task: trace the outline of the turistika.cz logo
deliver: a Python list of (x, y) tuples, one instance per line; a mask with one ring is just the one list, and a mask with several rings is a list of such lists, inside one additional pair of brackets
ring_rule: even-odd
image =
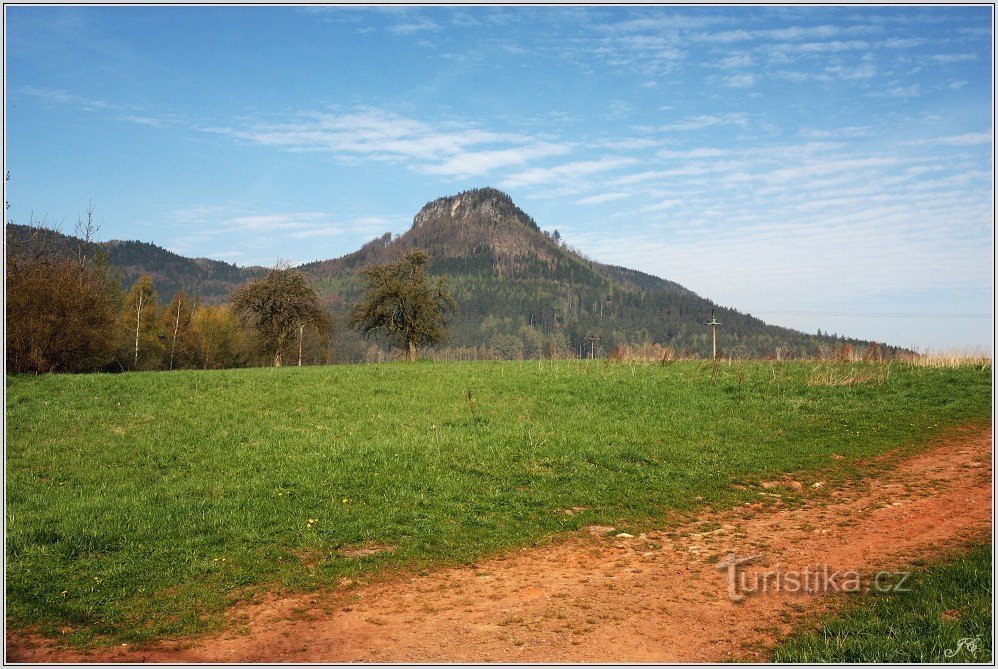
[(740, 558), (731, 552), (715, 566), (719, 571), (727, 572), (728, 594), (732, 601), (742, 601), (746, 596), (760, 594), (811, 594), (868, 592), (874, 590), (881, 592), (902, 592), (910, 590), (905, 585), (910, 576), (910, 572), (881, 571), (870, 576), (854, 570), (837, 570), (827, 565), (806, 566), (803, 570), (785, 570), (778, 563), (772, 570), (747, 570), (746, 566), (763, 562), (762, 554)]

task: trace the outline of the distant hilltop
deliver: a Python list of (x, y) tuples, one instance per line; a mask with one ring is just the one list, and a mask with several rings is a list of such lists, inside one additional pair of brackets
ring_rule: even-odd
[[(766, 323), (750, 315), (717, 304), (672, 281), (627, 268), (599, 263), (574, 250), (556, 233), (547, 233), (505, 193), (487, 186), (431, 200), (414, 216), (411, 228), (401, 235), (383, 234), (340, 258), (311, 262), (299, 267), (311, 275), (335, 316), (359, 296), (358, 272), (367, 266), (386, 262), (413, 248), (422, 248), (430, 254), (432, 274), (447, 276), (461, 309), (452, 322), (451, 347), (495, 350), (498, 357), (542, 357), (546, 351), (576, 352), (589, 345), (586, 335), (598, 337), (596, 349), (602, 356), (622, 345), (657, 344), (680, 355), (710, 357), (710, 332), (704, 324), (713, 310), (721, 324), (718, 337), (719, 355), (742, 357), (810, 357), (827, 353), (834, 347), (869, 348), (871, 342), (828, 335), (814, 335)], [(262, 267), (240, 267), (215, 260), (186, 258), (149, 243), (116, 240), (99, 244), (129, 284), (142, 274), (151, 274), (161, 298), (169, 299), (180, 288), (200, 296), (204, 303), (222, 303), (237, 285), (266, 272)], [(80, 243), (74, 237), (52, 232), (53, 239), (59, 244)], [(887, 355), (900, 349), (881, 344), (871, 349)], [(24, 226), (8, 225), (8, 234), (27, 234)]]

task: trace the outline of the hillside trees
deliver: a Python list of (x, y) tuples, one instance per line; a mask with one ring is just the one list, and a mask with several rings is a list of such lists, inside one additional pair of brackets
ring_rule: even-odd
[[(97, 371), (111, 360), (117, 343), (116, 315), (119, 298), (118, 282), (102, 255), (87, 255), (64, 248), (60, 249), (49, 243), (50, 230), (36, 227), (26, 240), (13, 240), (8, 226), (6, 269), (6, 351), (7, 371), (11, 373), (72, 372)], [(87, 223), (79, 222), (76, 230), (88, 239), (96, 232), (90, 209)]]
[[(245, 286), (232, 297), (247, 297), (242, 314), (232, 305), (206, 306), (183, 289), (177, 290), (168, 304), (159, 304), (157, 287), (151, 274), (141, 274), (124, 294), (119, 274), (110, 267), (103, 249), (92, 240), (96, 230), (92, 207), (76, 226), (77, 240), (45, 227), (8, 225), (6, 231), (7, 342), (5, 347), (8, 373), (77, 372), (227, 368), (260, 364), (262, 354), (269, 365), (290, 354), (298, 364), (329, 363), (333, 351), (328, 334), (331, 319), (305, 275), (279, 267), (264, 280)], [(360, 343), (359, 335), (348, 331), (346, 339)]]
[(135, 370), (146, 369), (155, 369), (160, 366), (166, 346), (166, 333), (161, 325), (162, 321), (157, 305), (157, 295), (151, 276), (143, 274), (135, 281), (124, 300), (124, 306), (120, 314), (120, 331), (129, 333), (122, 343), (118, 354), (119, 362), (123, 367)]
[(193, 366), (196, 364), (196, 339), (192, 324), (194, 315), (200, 306), (197, 298), (191, 299), (185, 290), (180, 290), (174, 296), (170, 304), (166, 306), (160, 316), (160, 326), (167, 334), (169, 351), (163, 355), (167, 361), (166, 366), (168, 370)]
[(264, 278), (248, 282), (233, 292), (231, 300), (235, 311), (244, 323), (254, 327), (258, 336), (257, 342), (258, 350), (272, 359), (275, 367), (281, 366), (283, 357), (295, 345), (296, 351), (301, 344), (305, 328), (313, 328), (321, 333), (327, 331), (331, 324), (329, 315), (320, 303), (318, 293), (306, 274), (279, 262)]
[(443, 344), (448, 334), (445, 315), (456, 311), (457, 305), (443, 277), (437, 277), (432, 283), (427, 273), (429, 257), (425, 251), (414, 249), (395, 262), (371, 266), (359, 272), (366, 283), (366, 290), (359, 302), (354, 305), (349, 314), (349, 323), (365, 335), (383, 335), (395, 346), (405, 351), (406, 359), (411, 361), (416, 359), (419, 346)]
[(251, 352), (254, 345), (241, 328), (239, 318), (228, 304), (216, 306), (202, 306), (192, 313), (190, 336), (193, 346), (191, 366), (206, 369), (217, 369), (247, 366), (251, 359)]

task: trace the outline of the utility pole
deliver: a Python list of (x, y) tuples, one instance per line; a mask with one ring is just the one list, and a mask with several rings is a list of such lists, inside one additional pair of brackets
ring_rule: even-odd
[(592, 333), (585, 335), (584, 338), (591, 343), (591, 355), (590, 359), (594, 359), (594, 350), (595, 342), (601, 338), (600, 336)]
[(721, 324), (715, 318), (714, 313), (714, 309), (712, 309), (711, 316), (711, 320), (704, 325), (712, 327), (712, 359), (716, 360), (716, 328)]

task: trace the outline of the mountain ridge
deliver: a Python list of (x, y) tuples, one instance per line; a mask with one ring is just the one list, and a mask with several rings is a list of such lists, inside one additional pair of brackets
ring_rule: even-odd
[[(535, 357), (554, 350), (564, 354), (581, 350), (587, 335), (597, 334), (603, 355), (617, 346), (655, 342), (672, 348), (681, 355), (709, 356), (711, 338), (704, 324), (713, 310), (722, 322), (721, 352), (746, 357), (811, 355), (840, 341), (860, 347), (870, 342), (825, 335), (814, 335), (766, 323), (736, 309), (723, 307), (672, 281), (632, 269), (591, 260), (567, 245), (557, 233), (547, 233), (503, 191), (486, 186), (431, 200), (416, 213), (408, 230), (398, 235), (386, 233), (341, 256), (297, 266), (311, 276), (334, 316), (342, 323), (349, 305), (361, 296), (363, 286), (358, 274), (366, 266), (391, 261), (410, 249), (421, 248), (431, 256), (430, 273), (446, 277), (461, 308), (451, 322), (452, 347), (495, 351), (499, 357)], [(120, 269), (128, 282), (145, 273), (151, 274), (162, 299), (169, 299), (177, 289), (200, 295), (204, 303), (220, 303), (239, 283), (263, 275), (265, 267), (244, 267), (205, 258), (190, 259), (145, 242), (113, 240), (92, 245), (107, 252), (110, 263)], [(340, 326), (337, 336), (356, 355), (366, 344)], [(53, 232), (61, 243), (73, 243), (73, 237)]]
[(159, 296), (168, 300), (178, 291), (183, 290), (192, 295), (199, 294), (205, 304), (217, 304), (225, 301), (234, 288), (247, 280), (261, 276), (266, 272), (266, 268), (255, 266), (240, 266), (204, 257), (190, 258), (175, 253), (150, 242), (114, 239), (101, 242), (87, 242), (75, 236), (63, 233), (57, 229), (6, 223), (7, 243), (16, 242), (24, 244), (45, 244), (56, 250), (72, 250), (81, 249), (89, 256), (99, 251), (106, 253), (109, 263), (120, 272), (123, 285), (128, 286), (144, 274), (152, 276)]

